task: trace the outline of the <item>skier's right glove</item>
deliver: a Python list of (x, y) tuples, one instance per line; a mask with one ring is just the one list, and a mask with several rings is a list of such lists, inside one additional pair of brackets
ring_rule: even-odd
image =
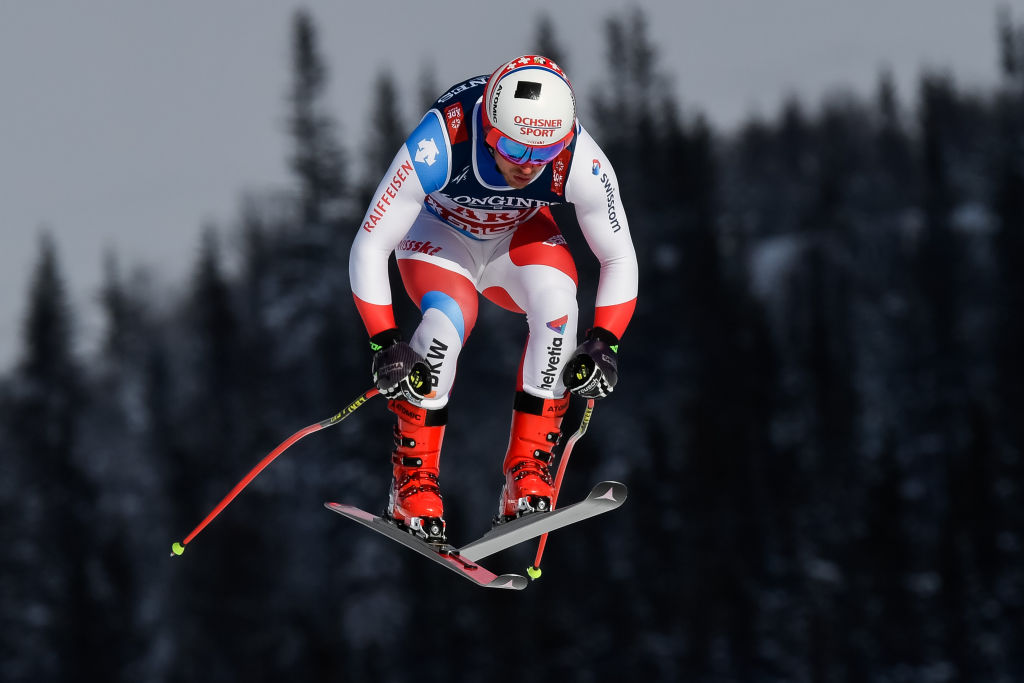
[(400, 331), (395, 327), (374, 335), (370, 340), (370, 346), (373, 353), (372, 372), (374, 383), (383, 395), (389, 399), (405, 398), (417, 404), (430, 390), (431, 380), (429, 368), (422, 357), (418, 354), (402, 339)]
[(563, 370), (563, 382), (569, 391), (587, 399), (599, 399), (608, 396), (613, 390), (618, 378), (617, 361), (618, 338), (612, 332), (596, 326), (587, 332), (585, 339), (577, 348)]

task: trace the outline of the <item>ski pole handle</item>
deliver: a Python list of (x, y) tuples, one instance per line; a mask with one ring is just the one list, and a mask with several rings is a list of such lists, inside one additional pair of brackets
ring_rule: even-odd
[(415, 363), (406, 380), (409, 388), (417, 397), (423, 398), (431, 392), (432, 384), (432, 378), (429, 366), (424, 362), (420, 361)]
[(363, 393), (342, 410), (329, 418), (308, 426), (298, 431), (280, 444), (266, 456), (240, 481), (234, 487), (206, 517), (202, 522), (198, 525), (181, 541), (172, 543), (171, 556), (180, 556), (184, 551), (186, 545), (190, 542), (231, 503), (246, 486), (275, 459), (298, 441), (308, 435), (339, 423), (370, 399), (379, 393), (378, 388), (371, 388)]
[(590, 379), (596, 367), (594, 359), (586, 355), (578, 355), (569, 360), (563, 373), (563, 380), (568, 390), (572, 391), (587, 383)]

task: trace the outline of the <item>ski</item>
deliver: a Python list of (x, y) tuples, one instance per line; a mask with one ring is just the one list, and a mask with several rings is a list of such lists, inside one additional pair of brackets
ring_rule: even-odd
[(459, 550), (448, 544), (438, 546), (428, 543), (400, 528), (394, 523), (353, 506), (332, 502), (326, 502), (325, 507), (347, 518), (355, 521), (387, 537), (426, 557), (482, 587), (515, 590), (523, 590), (529, 582), (524, 576), (514, 574), (496, 575), (485, 568), (462, 556)]
[(576, 503), (544, 513), (534, 513), (496, 526), (481, 537), (459, 549), (462, 559), (473, 562), (528, 540), (560, 528), (615, 509), (624, 502), (628, 494), (627, 487), (622, 483), (611, 481), (603, 481), (594, 486), (586, 498)]

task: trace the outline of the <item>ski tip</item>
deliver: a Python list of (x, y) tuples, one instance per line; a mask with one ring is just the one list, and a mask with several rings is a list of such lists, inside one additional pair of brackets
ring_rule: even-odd
[(628, 496), (628, 490), (624, 483), (613, 481), (603, 481), (594, 486), (588, 498), (592, 500), (603, 500), (608, 501), (616, 507), (624, 502)]
[(526, 588), (529, 582), (526, 577), (516, 574), (503, 574), (493, 579), (487, 586), (489, 588), (495, 588), (513, 590), (522, 590)]

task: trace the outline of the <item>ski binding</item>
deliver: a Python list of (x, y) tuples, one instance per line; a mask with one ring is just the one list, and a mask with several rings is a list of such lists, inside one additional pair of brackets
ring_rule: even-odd
[(324, 503), (328, 509), (365, 526), (391, 539), (424, 556), (482, 587), (515, 590), (522, 590), (530, 583), (526, 577), (514, 573), (497, 575), (478, 564), (478, 560), (555, 530), (618, 508), (626, 499), (628, 491), (624, 484), (612, 481), (603, 481), (594, 486), (586, 498), (576, 503), (547, 512), (530, 514), (498, 524), (478, 539), (460, 548), (444, 543), (430, 543), (394, 522), (350, 505), (333, 502)]
[(328, 501), (324, 506), (343, 516), (353, 520), (395, 541), (428, 558), (478, 585), (483, 587), (516, 590), (523, 590), (529, 582), (525, 577), (515, 574), (496, 575), (478, 564), (462, 557), (459, 550), (448, 544), (431, 544), (399, 527), (394, 523), (353, 506)]

